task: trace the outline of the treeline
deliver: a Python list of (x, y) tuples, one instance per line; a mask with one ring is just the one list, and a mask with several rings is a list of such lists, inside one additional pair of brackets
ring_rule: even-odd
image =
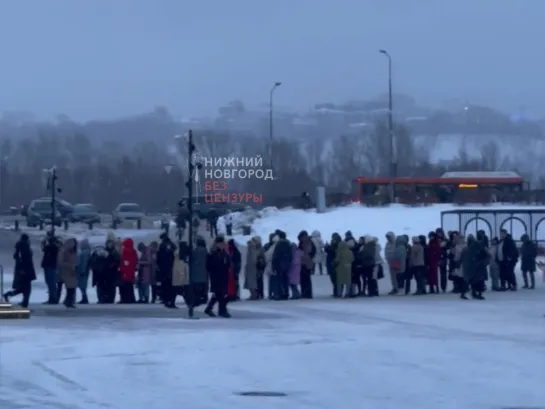
[[(124, 202), (137, 202), (150, 212), (158, 212), (175, 206), (178, 200), (187, 195), (187, 151), (184, 139), (150, 140), (132, 143), (129, 135), (95, 143), (86, 134), (63, 132), (50, 128), (41, 131), (34, 137), (16, 139), (5, 136), (0, 143), (0, 205), (3, 212), (10, 206), (26, 204), (33, 199), (46, 195), (46, 179), (43, 170), (56, 166), (58, 175), (58, 185), (62, 190), (60, 197), (73, 203), (92, 202), (102, 211), (110, 211), (118, 204)], [(298, 141), (278, 140), (272, 145), (272, 158), (268, 157), (267, 138), (262, 139), (213, 130), (195, 131), (195, 143), (200, 154), (207, 157), (254, 157), (261, 154), (264, 158), (263, 170), (274, 169), (275, 181), (254, 178), (229, 180), (229, 192), (262, 193), (263, 205), (273, 205), (287, 198), (300, 196), (303, 191), (313, 192), (316, 186), (325, 185), (329, 193), (348, 194), (352, 188), (352, 179), (357, 176), (384, 176), (388, 174), (390, 160), (387, 128), (384, 123), (377, 123), (374, 130), (366, 134)], [(491, 148), (483, 151), (478, 159), (471, 159), (464, 151), (454, 152), (456, 159), (438, 166), (431, 163), (428, 152), (415, 147), (407, 130), (399, 126), (396, 130), (398, 153), (398, 174), (406, 176), (438, 176), (447, 170), (516, 170), (514, 164), (498, 157), (500, 150)]]

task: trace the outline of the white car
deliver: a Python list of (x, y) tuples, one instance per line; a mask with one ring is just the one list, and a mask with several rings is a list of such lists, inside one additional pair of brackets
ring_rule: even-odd
[(135, 203), (120, 203), (112, 213), (113, 222), (117, 224), (126, 221), (141, 221), (145, 218), (145, 214), (141, 206)]

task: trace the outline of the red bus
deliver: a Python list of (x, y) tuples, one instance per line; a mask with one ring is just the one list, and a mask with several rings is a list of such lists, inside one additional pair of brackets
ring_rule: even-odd
[[(394, 191), (397, 202), (410, 202), (451, 203), (460, 200), (471, 202), (485, 201), (487, 196), (490, 201), (502, 193), (510, 193), (524, 190), (524, 179), (515, 172), (448, 172), (440, 177), (432, 178), (399, 177), (394, 179)], [(389, 197), (390, 178), (386, 177), (370, 178), (358, 177), (353, 180), (353, 201), (363, 203), (375, 197)]]

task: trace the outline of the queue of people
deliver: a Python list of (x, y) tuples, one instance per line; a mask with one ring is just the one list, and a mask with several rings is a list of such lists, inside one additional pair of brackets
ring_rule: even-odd
[[(461, 299), (468, 299), (468, 292), (473, 299), (483, 300), (488, 280), (492, 291), (514, 291), (518, 289), (515, 267), (520, 258), (524, 289), (535, 289), (537, 264), (537, 245), (525, 234), (521, 238), (520, 250), (506, 230), (501, 230), (499, 238), (489, 239), (483, 231), (464, 237), (457, 232), (444, 233), (440, 228), (426, 236), (409, 237), (388, 232), (383, 250), (377, 238), (367, 235), (356, 239), (350, 230), (342, 237), (336, 232), (325, 244), (319, 232), (301, 231), (295, 242), (290, 242), (285, 232), (277, 229), (264, 244), (258, 235), (247, 241), (245, 261), (233, 239), (226, 241), (223, 236), (217, 236), (209, 250), (203, 237), (197, 237), (192, 254), (186, 241), (173, 242), (166, 233), (148, 245), (140, 243), (136, 246), (131, 238), (118, 239), (110, 232), (103, 246), (92, 249), (88, 240), (67, 239), (63, 242), (49, 233), (40, 246), (43, 253), (41, 264), (48, 292), (47, 304), (59, 304), (64, 293), (63, 304), (68, 308), (75, 308), (78, 291), (80, 295), (79, 304), (89, 304), (88, 292), (89, 284), (96, 289), (98, 304), (113, 304), (117, 298), (120, 304), (146, 304), (160, 301), (168, 308), (176, 308), (176, 297), (182, 296), (192, 315), (193, 309), (206, 303), (205, 313), (214, 317), (213, 307), (218, 304), (218, 316), (229, 317), (227, 302), (241, 300), (240, 285), (249, 292), (249, 301), (267, 298), (277, 300), (313, 298), (312, 274), (329, 274), (332, 287), (332, 296), (336, 298), (379, 297), (378, 281), (388, 276), (391, 287), (390, 295), (404, 294), (421, 295), (451, 292), (459, 294)], [(15, 246), (15, 264), (13, 290), (2, 295), (6, 301), (17, 295), (22, 294), (21, 306), (28, 307), (32, 283), (36, 278), (29, 236), (23, 233)], [(190, 254), (192, 266), (189, 278)], [(411, 292), (414, 281), (415, 291)]]
[[(95, 288), (98, 304), (113, 304), (118, 296), (118, 304), (146, 304), (160, 301), (168, 308), (177, 308), (176, 299), (179, 294), (191, 310), (200, 305), (206, 304), (205, 313), (210, 316), (216, 316), (212, 308), (218, 303), (218, 316), (230, 318), (227, 308), (228, 301), (237, 299), (238, 277), (241, 267), (241, 255), (233, 240), (226, 242), (223, 237), (217, 237), (208, 252), (204, 238), (197, 238), (191, 258), (192, 268), (191, 281), (189, 275), (190, 250), (185, 240), (175, 244), (166, 233), (161, 234), (159, 242), (154, 241), (147, 245), (141, 242), (136, 246), (131, 238), (118, 239), (110, 232), (103, 246), (92, 249), (87, 239), (78, 242), (74, 237), (63, 241), (49, 233), (40, 245), (43, 253), (41, 265), (49, 297), (43, 304), (63, 304), (68, 308), (76, 308), (76, 304), (89, 304), (88, 292), (89, 285)], [(3, 294), (4, 301), (9, 302), (12, 297), (22, 295), (21, 306), (28, 308), (33, 282), (37, 278), (30, 241), (27, 234), (22, 234), (15, 246), (14, 258), (15, 264), (12, 290)], [(81, 298), (76, 302), (78, 291)]]

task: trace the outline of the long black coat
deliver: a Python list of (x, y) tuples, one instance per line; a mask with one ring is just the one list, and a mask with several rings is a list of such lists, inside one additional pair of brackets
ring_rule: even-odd
[(532, 241), (526, 240), (528, 241), (524, 241), (520, 249), (521, 266), (521, 270), (525, 272), (535, 272), (536, 270), (537, 246)]
[(13, 257), (15, 262), (14, 276), (12, 286), (15, 290), (27, 284), (36, 279), (36, 275), (33, 260), (33, 254), (29, 242), (24, 240), (20, 240), (16, 243)]
[(210, 281), (210, 292), (217, 294), (226, 295), (228, 291), (228, 280), (231, 261), (227, 252), (219, 246), (212, 247), (207, 259), (207, 269), (209, 273)]
[(164, 240), (159, 246), (157, 254), (157, 281), (162, 283), (172, 281), (173, 267), (174, 263), (175, 251), (177, 249), (176, 245), (169, 240)]
[(489, 254), (482, 242), (475, 240), (468, 240), (467, 247), (462, 251), (461, 261), (463, 269), (464, 278), (468, 284), (478, 284), (486, 279), (487, 267), (489, 260)]

